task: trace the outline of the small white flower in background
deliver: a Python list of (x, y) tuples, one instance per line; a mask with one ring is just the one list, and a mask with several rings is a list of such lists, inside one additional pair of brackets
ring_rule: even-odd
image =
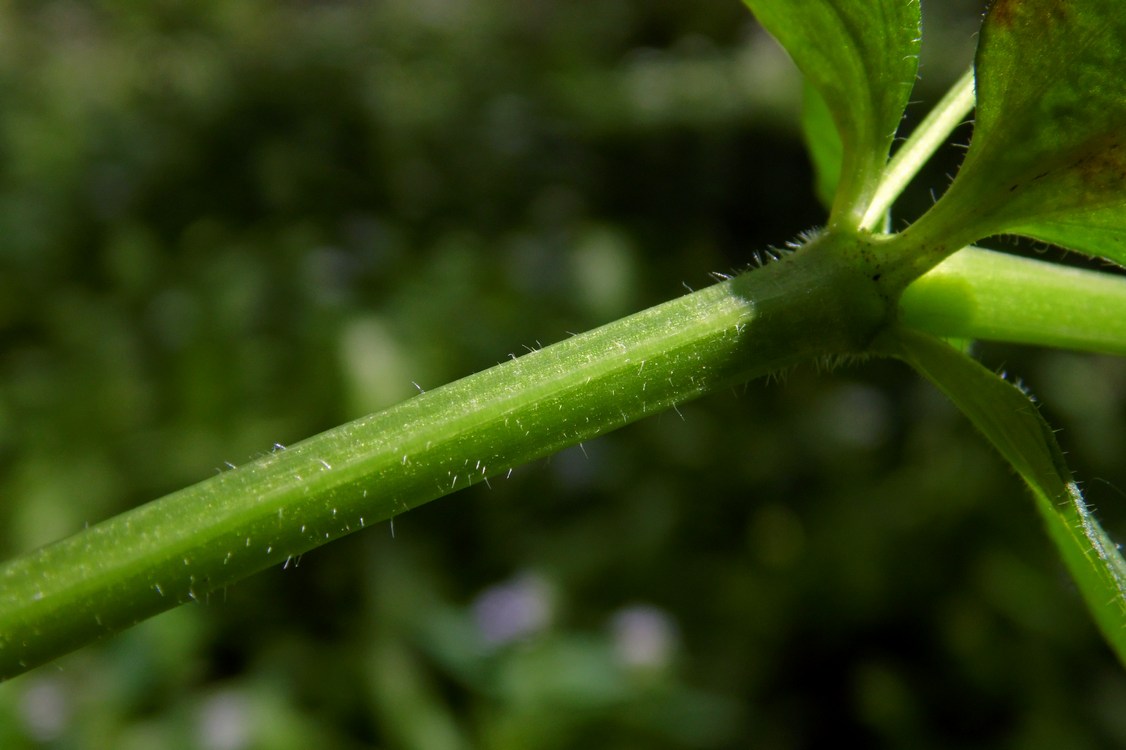
[(243, 750), (251, 745), (251, 706), (246, 694), (238, 689), (219, 690), (205, 699), (198, 712), (198, 732), (201, 746), (215, 750)]
[(549, 626), (553, 614), (551, 587), (542, 577), (527, 573), (486, 589), (476, 597), (472, 605), (474, 621), (485, 642), (493, 646), (498, 646), (539, 633)]
[(648, 670), (659, 670), (669, 666), (677, 646), (678, 637), (676, 623), (664, 610), (648, 605), (636, 605), (620, 609), (613, 617), (610, 624), (615, 654), (618, 660), (628, 668)]
[(53, 675), (27, 679), (26, 686), (20, 701), (20, 714), (26, 731), (31, 739), (38, 742), (50, 742), (61, 736), (69, 725), (72, 714), (73, 701), (63, 680)]

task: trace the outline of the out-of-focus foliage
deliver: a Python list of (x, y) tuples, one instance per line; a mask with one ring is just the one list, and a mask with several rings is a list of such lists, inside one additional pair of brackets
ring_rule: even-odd
[[(367, 3), (266, 2), (0, 3), (0, 552), (12, 556), (265, 451), (506, 358), (677, 294), (822, 220), (795, 122), (801, 90), (791, 68), (739, 3), (401, 0)], [(874, 363), (823, 375), (804, 369), (665, 414), (347, 539), (0, 687), (0, 747), (25, 748), (43, 740), (88, 747), (801, 747), (853, 740), (865, 746), (1105, 747), (1126, 743), (1126, 682), (1069, 585), (1017, 481), (943, 399), (895, 363)], [(1126, 365), (1117, 360), (1010, 349), (986, 352), (1036, 390), (1109, 530), (1123, 538)], [(936, 3), (952, 16), (926, 18), (921, 96), (933, 96), (968, 63), (975, 8)], [(917, 200), (944, 185), (940, 164)]]

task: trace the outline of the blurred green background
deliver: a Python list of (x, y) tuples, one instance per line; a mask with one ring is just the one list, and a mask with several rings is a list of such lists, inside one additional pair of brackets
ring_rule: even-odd
[[(788, 61), (737, 0), (383, 0), (379, 2), (167, 0), (155, 2), (0, 2), (0, 557), (13, 556), (260, 454), (500, 361), (709, 283), (708, 273), (744, 268), (753, 252), (823, 221), (796, 126), (800, 86)], [(431, 505), (331, 545), (0, 686), (0, 748), (720, 748), (885, 747), (1096, 748), (1126, 745), (1126, 678), (1084, 612), (1019, 482), (939, 395), (897, 363), (875, 362), (826, 374), (809, 367), (696, 402)], [(993, 346), (978, 349), (986, 363), (1019, 376), (1037, 393), (1109, 530), (1126, 540), (1126, 363), (1112, 359)], [(927, 3), (922, 79), (907, 119), (916, 121), (970, 61), (980, 1)], [(901, 215), (918, 215), (957, 167), (955, 148), (921, 176)]]

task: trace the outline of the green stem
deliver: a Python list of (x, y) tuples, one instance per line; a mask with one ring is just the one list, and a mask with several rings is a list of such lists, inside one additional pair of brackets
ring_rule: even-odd
[(1088, 271), (971, 247), (955, 253), (908, 286), (900, 297), (900, 320), (907, 326), (943, 337), (994, 340), (1078, 349), (1120, 355), (1126, 354), (1126, 278), (1102, 272)]
[(972, 66), (954, 85), (920, 124), (888, 163), (881, 180), (861, 221), (861, 229), (872, 231), (883, 222), (889, 208), (922, 166), (947, 139), (949, 135), (966, 117), (974, 106), (974, 72)]
[(71, 537), (0, 566), (0, 678), (9, 677), (178, 604), (196, 599), (264, 568), (281, 564), (330, 540), (373, 525), (426, 502), (705, 393), (812, 357), (861, 351), (885, 315), (874, 288), (844, 261), (834, 236), (825, 235), (784, 260), (534, 352), (322, 434), (93, 526)]

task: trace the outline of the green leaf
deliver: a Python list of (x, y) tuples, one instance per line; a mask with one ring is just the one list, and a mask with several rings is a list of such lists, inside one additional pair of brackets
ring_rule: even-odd
[(840, 180), (842, 156), (842, 144), (830, 111), (823, 98), (806, 80), (803, 84), (803, 103), (801, 119), (802, 131), (814, 170), (816, 195), (826, 209), (831, 209), (837, 186)]
[(990, 234), (1013, 232), (1126, 264), (1126, 12), (1121, 0), (995, 0), (984, 19), (976, 58), (977, 112), (974, 135), (962, 169), (944, 197), (920, 223), (933, 225), (929, 236), (936, 238), (954, 230), (969, 242)]
[(827, 106), (839, 134), (843, 150), (839, 172), (841, 176), (832, 209), (829, 226), (857, 230), (885, 163), (917, 73), (919, 40), (919, 0), (744, 0), (764, 27), (781, 42)]
[(1040, 415), (1033, 401), (1025, 393), (963, 354), (927, 334), (904, 329), (899, 332), (893, 354), (906, 361), (940, 388), (970, 419), (1029, 485), (1047, 529), (1104, 635), (1126, 665), (1126, 561), (1093, 516), (1071, 475), (1050, 427)]

